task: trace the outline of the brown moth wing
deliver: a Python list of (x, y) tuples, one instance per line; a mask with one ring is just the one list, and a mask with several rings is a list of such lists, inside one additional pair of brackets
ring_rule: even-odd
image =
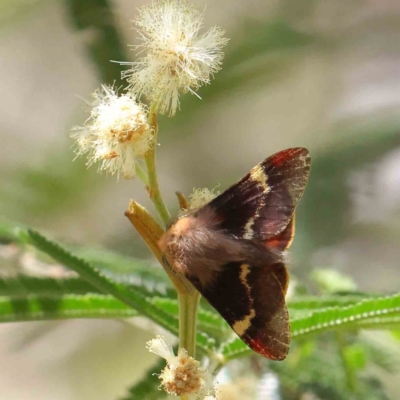
[[(282, 252), (289, 248), (293, 240), (294, 235), (295, 231), (295, 212), (287, 227), (279, 234), (269, 239), (265, 243), (266, 247), (276, 249), (282, 251)], [(289, 275), (286, 267), (283, 262), (279, 262), (272, 265), (273, 272), (280, 282), (285, 295), (286, 295), (287, 290), (289, 282)]]
[(293, 213), (292, 217), (289, 223), (285, 229), (277, 235), (270, 238), (265, 241), (265, 247), (272, 248), (278, 250), (282, 252), (289, 248), (292, 243), (294, 237), (295, 231), (295, 213)]
[(275, 274), (275, 265), (267, 265), (263, 268), (255, 267), (243, 263), (233, 262), (228, 264), (220, 271), (216, 272), (212, 284), (202, 285), (194, 276), (186, 276), (206, 299), (222, 316), (241, 339), (253, 350), (264, 357), (274, 360), (283, 360), (288, 353), (290, 340), (290, 333), (288, 313), (284, 298), (284, 291), (278, 278)]
[(244, 177), (208, 204), (215, 212), (220, 222), (219, 227), (231, 235), (239, 239), (255, 239), (264, 241), (282, 232), (288, 225), (292, 218), (294, 210), (304, 191), (309, 175), (311, 162), (308, 150), (304, 148), (291, 148), (272, 155), (256, 166)]
[(279, 262), (274, 264), (270, 267), (273, 273), (278, 280), (282, 288), (285, 297), (286, 295), (289, 284), (289, 274), (287, 270), (286, 266), (283, 262)]

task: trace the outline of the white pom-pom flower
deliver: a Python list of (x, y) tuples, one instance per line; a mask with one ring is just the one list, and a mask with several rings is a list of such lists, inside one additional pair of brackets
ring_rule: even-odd
[(205, 33), (200, 33), (203, 23), (203, 14), (197, 9), (183, 0), (161, 0), (148, 6), (144, 6), (139, 9), (139, 16), (134, 22), (141, 39), (141, 44), (133, 46), (139, 55), (145, 54), (132, 64), (132, 69), (124, 74), (130, 84), (130, 89), (135, 93), (144, 94), (150, 102), (156, 105), (160, 113), (174, 115), (179, 105), (179, 94), (190, 91), (194, 94), (199, 87), (210, 82), (210, 77), (220, 69), (223, 57), (222, 49), (226, 44), (228, 40), (223, 37), (224, 31), (217, 27), (212, 28)]
[(158, 336), (147, 343), (147, 347), (149, 351), (160, 356), (166, 360), (167, 364), (159, 376), (161, 382), (161, 386), (169, 395), (182, 396), (189, 400), (211, 400), (215, 399), (214, 395), (213, 377), (207, 370), (200, 368), (200, 362), (191, 357), (189, 357), (186, 350), (181, 347), (178, 351), (178, 355), (175, 356), (172, 348), (162, 337)]
[(207, 204), (213, 199), (221, 193), (215, 189), (217, 188), (210, 189), (206, 188), (194, 188), (193, 193), (189, 195), (189, 209), (192, 210), (200, 208)]
[(149, 126), (145, 106), (137, 102), (134, 96), (130, 94), (119, 95), (113, 87), (103, 86), (93, 94), (94, 100), (90, 116), (84, 126), (74, 127), (70, 135), (76, 142), (76, 151), (77, 156), (88, 154), (88, 160), (87, 165), (90, 166), (99, 161), (99, 171), (103, 171), (130, 179), (136, 176), (135, 160), (144, 156), (151, 146), (152, 133)]

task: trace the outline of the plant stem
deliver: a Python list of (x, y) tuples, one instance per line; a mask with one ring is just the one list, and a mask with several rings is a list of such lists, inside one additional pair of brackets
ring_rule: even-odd
[(138, 162), (136, 162), (135, 165), (135, 167), (137, 175), (147, 188), (149, 184), (149, 181), (148, 176), (146, 172)]
[(196, 336), (197, 316), (197, 312), (200, 298), (200, 294), (196, 291), (191, 294), (184, 294), (178, 292), (179, 310), (179, 347), (187, 350), (189, 356), (195, 358), (196, 344)]
[(145, 160), (147, 168), (148, 176), (148, 184), (147, 188), (150, 198), (154, 204), (156, 209), (164, 224), (167, 225), (170, 220), (170, 215), (168, 210), (165, 205), (160, 192), (158, 183), (158, 179), (156, 171), (155, 159), (157, 142), (158, 131), (157, 116), (157, 108), (155, 105), (151, 105), (149, 113), (149, 121), (151, 128), (153, 132), (153, 142), (150, 150), (145, 154)]
[(131, 200), (128, 209), (125, 213), (125, 215), (130, 221), (145, 242), (158, 260), (174, 285), (177, 292), (186, 294), (189, 292), (193, 292), (194, 290), (190, 284), (183, 276), (178, 275), (172, 271), (170, 266), (163, 260), (163, 255), (158, 245), (158, 242), (164, 232), (164, 231), (152, 217), (145, 208), (141, 206), (135, 201)]
[[(179, 305), (179, 347), (186, 349), (190, 357), (195, 357), (196, 345), (197, 312), (200, 298), (200, 294), (192, 286), (189, 281), (188, 282), (182, 274), (181, 280), (173, 276), (170, 277), (174, 283), (177, 290)], [(159, 188), (155, 162), (158, 131), (157, 116), (157, 106), (153, 104), (150, 108), (148, 117), (151, 128), (153, 132), (153, 140), (151, 148), (145, 155), (145, 160), (147, 168), (147, 177), (138, 170), (138, 174), (145, 183), (147, 183), (146, 188), (153, 203), (164, 224), (167, 225), (170, 220), (170, 215), (163, 201)], [(137, 223), (134, 212), (127, 213), (132, 219), (132, 221)], [(156, 248), (152, 249), (155, 254), (160, 252), (156, 243)], [(158, 254), (161, 263), (164, 264), (162, 257)], [(150, 237), (151, 235), (144, 234), (144, 237)], [(168, 272), (168, 266), (163, 265)], [(185, 395), (180, 400), (186, 400)], [(148, 182), (142, 178), (148, 178)], [(152, 241), (149, 245), (154, 245)]]

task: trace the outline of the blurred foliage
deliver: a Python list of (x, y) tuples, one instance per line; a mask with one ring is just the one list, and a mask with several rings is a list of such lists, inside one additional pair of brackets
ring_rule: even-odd
[(116, 87), (120, 87), (122, 83), (120, 76), (120, 67), (118, 63), (114, 63), (109, 61), (128, 61), (127, 55), (124, 50), (126, 46), (122, 44), (120, 33), (115, 22), (112, 8), (109, 0), (64, 0), (69, 11), (70, 17), (77, 30), (86, 31), (90, 34), (87, 46), (88, 51), (99, 72), (101, 81), (106, 84), (113, 84), (115, 81)]
[(159, 388), (160, 382), (157, 375), (165, 366), (166, 362), (162, 359), (158, 362), (151, 368), (143, 374), (143, 378), (136, 384), (129, 388), (128, 394), (120, 400), (133, 400), (140, 399), (153, 400), (157, 400), (166, 399), (167, 397), (164, 391)]
[(186, 134), (185, 126), (189, 124), (195, 114), (201, 112), (202, 107), (209, 106), (211, 102), (216, 101), (224, 96), (231, 96), (236, 91), (244, 90), (249, 91), (264, 89), (269, 85), (287, 76), (297, 57), (305, 56), (307, 48), (316, 43), (317, 38), (294, 29), (282, 21), (276, 20), (263, 23), (252, 21), (241, 21), (229, 43), (235, 43), (234, 47), (228, 44), (223, 68), (218, 74), (218, 78), (209, 85), (202, 87), (198, 94), (203, 98), (207, 98), (207, 102), (201, 101), (194, 95), (185, 97), (185, 101), (181, 105), (181, 111), (173, 118), (162, 118), (163, 129), (170, 129), (174, 130), (174, 135), (170, 135), (169, 140), (179, 140), (180, 135)]
[[(385, 350), (357, 341), (360, 329), (398, 330), (400, 326), (400, 294), (385, 297), (337, 293), (336, 290), (357, 289), (348, 283), (348, 279), (330, 271), (318, 271), (314, 275), (320, 296), (312, 296), (308, 294), (296, 295), (289, 304), (292, 336), (295, 344), (287, 361), (283, 363), (268, 363), (269, 367), (279, 375), (285, 399), (296, 399), (303, 393), (310, 392), (324, 399), (386, 399), (384, 390), (378, 379), (364, 370), (371, 364), (375, 364), (387, 371), (393, 371), (393, 364)], [(118, 274), (123, 268), (107, 268), (108, 263), (126, 264), (129, 259), (106, 251), (106, 257), (96, 265), (71, 253), (59, 244), (51, 241), (35, 231), (8, 223), (0, 228), (7, 240), (7, 246), (18, 246), (22, 252), (31, 251), (31, 245), (48, 256), (59, 264), (67, 269), (58, 272), (57, 276), (29, 277), (29, 269), (0, 280), (0, 318), (1, 322), (77, 318), (123, 318), (143, 315), (174, 334), (178, 333), (178, 303), (174, 291), (167, 289), (164, 277), (140, 260), (130, 260), (137, 279), (132, 281), (126, 273)], [(205, 356), (219, 360), (219, 368), (238, 357), (252, 356), (252, 351), (238, 338), (232, 339), (232, 334), (227, 325), (215, 311), (201, 305), (198, 316), (197, 349)], [(159, 394), (153, 380), (147, 374), (144, 379), (130, 389), (130, 396), (139, 395), (157, 399)], [(68, 274), (69, 269), (79, 274), (79, 278)], [(340, 284), (330, 285), (332, 275)]]
[(331, 292), (350, 292), (356, 290), (356, 285), (354, 281), (349, 277), (345, 277), (337, 271), (329, 270), (315, 270), (312, 274), (312, 278), (318, 285), (323, 291)]
[[(250, 357), (252, 353), (238, 338), (232, 339), (231, 332), (219, 315), (203, 302), (199, 314), (198, 346), (203, 356), (218, 354), (226, 361), (241, 357), (241, 374), (249, 370), (259, 378), (266, 372), (272, 371), (279, 376), (281, 397), (286, 400), (310, 398), (348, 400), (388, 399), (378, 372), (397, 373), (399, 363), (392, 351), (400, 337), (400, 295), (383, 296), (358, 292), (351, 279), (332, 270), (318, 271), (309, 276), (311, 254), (318, 249), (339, 244), (349, 235), (350, 215), (350, 201), (349, 174), (377, 161), (400, 143), (398, 126), (385, 121), (356, 128), (353, 120), (348, 125), (336, 123), (331, 129), (332, 140), (325, 148), (314, 152), (311, 179), (297, 213), (297, 229), (301, 233), (293, 244), (297, 262), (305, 267), (298, 273), (303, 284), (312, 281), (313, 292), (298, 291), (289, 302), (293, 339), (290, 356), (284, 363), (275, 363)], [(20, 257), (11, 260), (3, 258), (0, 285), (0, 322), (76, 318), (126, 318), (138, 315), (145, 316), (173, 333), (177, 332), (177, 302), (163, 271), (150, 263), (98, 248), (66, 248), (20, 225), (0, 223), (1, 244), (18, 247), (19, 255), (33, 251), (40, 268), (48, 264), (49, 274), (37, 277), (37, 269), (30, 271), (20, 266)], [(163, 128), (177, 131), (164, 140), (179, 141), (187, 133), (197, 114), (224, 97), (268, 89), (270, 85), (286, 79), (299, 61), (306, 59), (314, 48), (326, 50), (334, 41), (313, 29), (305, 29), (299, 24), (314, 14), (318, 1), (285, 0), (280, 2), (278, 17), (266, 21), (240, 20), (236, 25), (228, 47), (223, 69), (212, 84), (201, 89), (199, 94), (208, 101), (203, 102), (187, 94), (175, 119), (161, 118)], [(2, 214), (27, 222), (38, 221), (67, 212), (72, 203), (83, 205), (91, 200), (104, 181), (87, 172), (81, 160), (71, 164), (72, 154), (64, 149), (58, 153), (53, 150), (42, 167), (33, 169), (25, 165), (6, 171), (0, 179)], [(108, 60), (125, 61), (129, 59), (114, 17), (112, 3), (106, 0), (64, 0), (68, 17), (75, 30), (83, 32), (86, 36), (87, 53), (97, 70), (100, 82), (121, 85), (119, 65)], [(152, 375), (162, 368), (160, 361), (130, 389), (124, 400), (137, 398), (156, 399), (164, 397), (158, 389), (158, 379)], [(0, 6), (5, 15), (30, 10), (33, 6), (23, 1), (6, 1)], [(373, 344), (364, 333), (364, 329), (382, 329), (390, 333), (380, 345)], [(124, 238), (127, 247), (133, 247), (129, 239)], [(225, 367), (230, 372), (230, 362)]]
[(0, 4), (0, 26), (4, 27), (8, 25), (10, 26), (15, 23), (19, 19), (25, 17), (31, 12), (37, 12), (38, 8), (44, 5), (50, 1), (48, 0), (32, 0), (28, 2), (25, 0), (2, 0)]
[[(285, 363), (270, 363), (269, 368), (278, 374), (282, 387), (282, 397), (286, 400), (299, 399), (306, 393), (312, 394), (320, 399), (333, 400), (372, 399), (370, 400), (389, 399), (377, 375), (367, 370), (367, 364), (370, 368), (374, 364), (374, 360), (368, 356), (369, 349), (367, 344), (360, 345), (355, 342), (356, 334), (347, 334), (343, 341), (338, 341), (334, 334), (325, 334), (316, 340), (299, 343), (292, 347), (290, 360)], [(387, 354), (382, 350), (380, 356), (387, 359)]]
[(30, 222), (36, 222), (40, 220), (53, 218), (58, 214), (66, 212), (71, 205), (79, 204), (82, 206), (91, 201), (88, 192), (92, 197), (100, 187), (104, 189), (104, 184), (100, 185), (101, 180), (94, 174), (89, 174), (83, 160), (77, 160), (71, 163), (71, 154), (63, 150), (59, 153), (53, 150), (45, 159), (45, 163), (39, 167), (27, 167), (23, 164), (15, 168), (11, 168), (0, 177), (0, 184), (3, 188), (0, 194), (0, 215), (5, 215), (9, 218), (15, 218)]
[(376, 161), (395, 146), (400, 146), (400, 136), (397, 126), (369, 126), (358, 132), (352, 131), (345, 135), (345, 139), (333, 144), (325, 150), (319, 152), (313, 156), (313, 161), (311, 177), (304, 196), (298, 208), (297, 219), (297, 225), (302, 234), (300, 238), (294, 245), (296, 250), (299, 249), (300, 260), (306, 265), (310, 261), (309, 256), (314, 249), (337, 244), (345, 239), (351, 222), (349, 212), (350, 201), (349, 174), (355, 170)]

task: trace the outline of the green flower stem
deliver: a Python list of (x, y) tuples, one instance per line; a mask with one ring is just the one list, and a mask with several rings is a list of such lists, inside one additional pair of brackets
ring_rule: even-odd
[(167, 225), (170, 220), (170, 215), (168, 210), (165, 205), (160, 192), (158, 183), (158, 179), (156, 171), (155, 160), (157, 141), (158, 132), (157, 115), (157, 108), (155, 105), (151, 105), (149, 113), (149, 121), (151, 128), (153, 131), (153, 140), (151, 148), (145, 155), (145, 160), (147, 168), (148, 176), (148, 184), (147, 188), (150, 198), (154, 204), (164, 224)]
[[(179, 307), (179, 347), (187, 350), (189, 356), (195, 357), (196, 343), (197, 312), (200, 298), (200, 294), (187, 282), (188, 288), (183, 284), (176, 285), (178, 295)], [(159, 188), (155, 162), (158, 131), (157, 116), (157, 105), (151, 105), (149, 112), (149, 121), (153, 134), (153, 140), (151, 148), (145, 155), (145, 160), (147, 168), (147, 173), (148, 181), (146, 187), (150, 197), (156, 208), (158, 213), (165, 225), (169, 223), (170, 219), (170, 215), (163, 201)], [(139, 170), (137, 175), (141, 176)], [(186, 281), (183, 275), (182, 280)], [(185, 396), (180, 399), (185, 400)], [(147, 182), (141, 178), (145, 183)]]
[(137, 175), (147, 188), (149, 184), (149, 179), (147, 174), (146, 172), (138, 162), (136, 162), (135, 165), (135, 167)]
[(187, 350), (189, 356), (195, 358), (196, 342), (197, 312), (200, 298), (200, 294), (195, 290), (192, 294), (188, 294), (178, 293), (179, 311), (179, 347)]

